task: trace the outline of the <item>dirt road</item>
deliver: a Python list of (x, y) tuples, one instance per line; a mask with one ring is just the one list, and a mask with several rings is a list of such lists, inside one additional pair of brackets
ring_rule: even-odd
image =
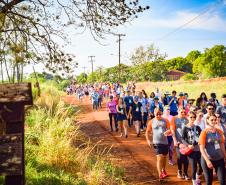
[[(153, 185), (159, 185), (158, 177), (156, 169), (156, 157), (153, 148), (148, 147), (145, 137), (143, 132), (140, 138), (136, 137), (135, 131), (134, 127), (129, 128), (129, 138), (121, 138), (119, 132), (109, 132), (109, 126), (108, 115), (105, 107), (97, 111), (92, 111), (90, 101), (86, 100), (81, 103), (79, 103), (81, 107), (81, 113), (79, 117), (79, 122), (82, 131), (94, 141), (101, 141), (100, 144), (107, 146), (112, 146), (111, 154), (116, 164), (125, 168), (125, 175), (126, 180), (129, 184), (138, 185), (144, 185), (148, 184)], [(181, 185), (192, 185), (191, 181), (180, 180), (176, 176), (177, 168), (176, 164), (175, 166), (167, 165), (166, 169), (169, 176), (160, 184)], [(67, 102), (78, 103), (71, 95), (66, 97)], [(216, 182), (214, 185), (220, 184)]]

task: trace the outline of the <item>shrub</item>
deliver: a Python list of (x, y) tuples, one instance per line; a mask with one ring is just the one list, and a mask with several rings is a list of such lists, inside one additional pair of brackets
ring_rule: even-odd
[(61, 81), (58, 85), (59, 90), (63, 90), (68, 86), (69, 86), (71, 82), (69, 81), (71, 80), (65, 80)]
[(195, 74), (187, 73), (189, 74), (185, 74), (181, 79), (186, 81), (193, 80), (197, 80), (198, 79), (196, 75)]

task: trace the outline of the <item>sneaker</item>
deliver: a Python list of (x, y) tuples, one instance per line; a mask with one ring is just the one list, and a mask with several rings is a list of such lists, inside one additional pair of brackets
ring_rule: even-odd
[(165, 170), (161, 172), (163, 173), (162, 174), (163, 178), (166, 178), (168, 175)]
[(190, 180), (190, 177), (186, 174), (183, 175), (185, 180)]
[(178, 171), (177, 178), (182, 179), (185, 177), (183, 176), (181, 171)]
[(125, 138), (128, 138), (128, 135), (125, 135)]
[(169, 164), (173, 166), (175, 163), (173, 160), (169, 160)]
[(121, 132), (120, 137), (123, 137), (123, 133), (122, 134)]
[(140, 137), (140, 133), (139, 134), (138, 132), (137, 137)]
[(162, 172), (159, 177), (159, 179), (160, 181), (164, 179)]
[(145, 130), (141, 129), (139, 130), (142, 132)]
[(118, 132), (118, 128), (117, 127), (115, 131)]

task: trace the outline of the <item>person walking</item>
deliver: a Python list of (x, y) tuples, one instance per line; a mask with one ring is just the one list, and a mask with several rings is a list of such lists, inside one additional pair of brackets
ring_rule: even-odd
[(193, 123), (201, 128), (201, 130), (204, 130), (206, 126), (205, 123), (205, 122), (203, 118), (204, 115), (201, 109), (200, 109), (197, 111), (195, 123)]
[[(201, 128), (193, 123), (195, 123), (196, 116), (195, 112), (189, 112), (188, 115), (188, 121), (189, 121), (187, 125), (185, 125), (182, 131), (182, 139), (183, 145), (191, 149), (192, 149), (192, 151), (188, 156), (189, 161), (191, 165), (192, 173), (192, 184), (195, 185), (200, 185), (201, 183), (200, 179), (199, 179), (202, 173), (201, 162), (201, 155), (198, 143), (200, 134), (201, 134)], [(196, 168), (199, 167), (198, 169)]]
[[(162, 111), (158, 108), (157, 107), (154, 111), (154, 113), (155, 117), (151, 120), (149, 121), (146, 132), (146, 139), (149, 146), (151, 146), (151, 143), (153, 143), (154, 148), (156, 153), (157, 161), (157, 169), (159, 177), (160, 181), (161, 180), (169, 175), (166, 172), (166, 166), (168, 150), (168, 144), (167, 135), (171, 132), (170, 129), (170, 124), (168, 120), (164, 118), (162, 118)], [(151, 132), (153, 136), (152, 142), (151, 141), (150, 136)]]
[(178, 113), (178, 101), (176, 95), (176, 91), (174, 91), (176, 90), (172, 91), (172, 96), (170, 96), (169, 103), (168, 105), (170, 106), (170, 113), (172, 116), (176, 116)]
[(226, 124), (226, 94), (223, 94), (222, 97), (222, 105), (218, 106), (216, 112), (216, 113), (220, 115), (221, 119), (221, 123), (224, 124)]
[[(172, 133), (168, 135), (167, 138), (168, 142), (168, 146), (169, 152), (168, 151), (169, 155), (169, 163), (170, 165), (174, 165), (175, 163), (173, 160), (173, 151), (174, 147)], [(171, 116), (170, 113), (170, 109), (168, 105), (164, 107), (164, 111), (163, 118), (167, 119), (170, 123), (171, 122), (173, 118), (172, 114)]]
[(129, 114), (128, 114), (129, 116), (132, 112), (132, 116), (133, 122), (135, 126), (137, 137), (140, 137), (140, 127), (142, 119), (143, 114), (144, 116), (142, 105), (140, 102), (138, 102), (139, 97), (137, 95), (136, 97), (135, 95), (134, 100), (130, 108)]
[(163, 113), (163, 106), (161, 102), (159, 102), (159, 98), (158, 97), (154, 97), (154, 101), (150, 104), (150, 117), (153, 118), (154, 116), (154, 109), (157, 108), (159, 108)]
[(113, 130), (112, 119), (113, 117), (114, 121), (115, 131), (118, 131), (117, 117), (117, 113), (116, 106), (117, 105), (115, 101), (113, 100), (113, 96), (110, 96), (110, 99), (107, 103), (107, 110), (109, 115), (110, 127), (111, 133)]
[(207, 124), (207, 120), (206, 119), (208, 115), (211, 115), (215, 113), (215, 111), (214, 107), (211, 103), (207, 103), (207, 109), (206, 107), (207, 112), (208, 113), (204, 114), (203, 119), (205, 123), (205, 126)]
[(128, 115), (126, 112), (126, 106), (123, 100), (124, 99), (120, 97), (118, 103), (117, 107), (116, 105), (117, 113), (117, 119), (120, 129), (120, 133), (121, 133), (120, 137), (123, 137), (123, 133), (126, 139), (128, 136), (128, 126), (126, 122)]
[(197, 97), (196, 103), (196, 107), (197, 105), (199, 109), (202, 109), (206, 107), (208, 101), (207, 96), (205, 92), (202, 92), (199, 97), (198, 99)]
[[(219, 114), (215, 114), (216, 116), (216, 123), (215, 127), (223, 132), (224, 136), (225, 139), (226, 137), (226, 124), (221, 122), (221, 115)], [(225, 150), (226, 148), (226, 142), (224, 142), (225, 146)]]
[(143, 114), (141, 121), (141, 125), (140, 128), (142, 132), (145, 128), (146, 130), (146, 125), (148, 116), (148, 112), (149, 104), (147, 98), (144, 97), (142, 92), (139, 92), (138, 95), (139, 96), (138, 101), (139, 102), (142, 104)]
[(225, 164), (224, 159), (226, 159), (225, 147), (224, 145), (225, 139), (221, 130), (217, 129), (215, 126), (217, 121), (216, 116), (217, 115), (211, 114), (207, 116), (207, 122), (206, 129), (202, 131), (201, 136), (200, 134), (199, 142), (201, 154), (201, 163), (204, 174), (206, 185), (212, 185), (213, 177), (213, 168), (216, 171), (218, 179), (220, 185), (224, 185), (226, 184), (225, 177)]
[(91, 98), (93, 107), (93, 111), (94, 109), (98, 110), (98, 99), (99, 95), (97, 90), (93, 90), (93, 91), (90, 98)]
[[(182, 143), (182, 131), (185, 126), (188, 122), (188, 118), (187, 120), (185, 109), (182, 107), (180, 107), (178, 116), (174, 117), (171, 123), (171, 131), (173, 135), (174, 146), (176, 147), (177, 159), (178, 171), (177, 176), (179, 179), (183, 179), (188, 180), (190, 179), (188, 175), (188, 170), (189, 162), (187, 156), (182, 154), (180, 151), (180, 146)], [(183, 167), (183, 174), (182, 171), (182, 165)]]
[(126, 95), (123, 100), (124, 100), (124, 102), (126, 106), (126, 112), (129, 116), (128, 117), (128, 121), (127, 119), (128, 123), (128, 126), (131, 127), (132, 125), (132, 116), (129, 115), (130, 105), (131, 106), (133, 102), (133, 97), (131, 96), (131, 92), (129, 89), (126, 93)]
[(211, 97), (208, 101), (208, 103), (211, 103), (214, 107), (215, 111), (216, 109), (220, 104), (216, 96), (216, 93), (211, 93), (210, 96)]

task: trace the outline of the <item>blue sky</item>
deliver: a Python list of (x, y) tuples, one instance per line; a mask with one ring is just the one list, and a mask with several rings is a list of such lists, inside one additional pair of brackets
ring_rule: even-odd
[[(122, 59), (122, 63), (126, 64), (130, 64), (129, 57), (136, 48), (142, 45), (146, 46), (153, 43), (162, 53), (166, 53), (169, 58), (180, 56), (185, 57), (188, 52), (195, 49), (202, 51), (206, 48), (212, 47), (213, 45), (220, 44), (226, 45), (226, 0), (139, 0), (142, 4), (151, 6), (149, 10), (138, 16), (140, 17), (129, 24), (120, 27), (117, 32), (126, 34), (122, 41), (121, 47)], [(80, 66), (75, 70), (75, 75), (83, 72), (83, 66), (87, 67), (86, 72), (91, 72), (91, 65), (88, 61), (88, 55), (95, 55), (94, 69), (99, 66), (108, 67), (114, 66), (118, 64), (118, 43), (116, 43), (117, 38), (113, 36), (106, 36), (106, 39), (101, 42), (107, 46), (103, 46), (93, 40), (88, 31), (81, 35), (76, 34), (74, 30), (68, 28), (67, 32), (71, 44), (66, 46), (65, 51), (72, 53), (76, 55), (76, 59)], [(166, 35), (182, 25), (195, 18), (198, 17), (184, 28), (169, 35)]]

